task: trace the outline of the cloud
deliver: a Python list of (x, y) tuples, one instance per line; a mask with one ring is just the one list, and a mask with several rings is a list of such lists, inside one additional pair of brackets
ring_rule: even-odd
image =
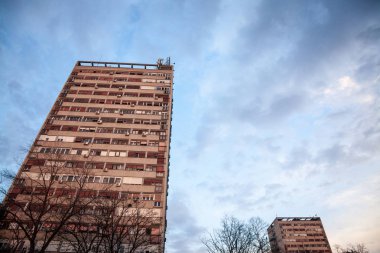
[(185, 253), (196, 252), (197, 245), (198, 245), (200, 241), (201, 235), (205, 230), (202, 226), (198, 225), (196, 220), (193, 216), (192, 210), (186, 202), (188, 196), (177, 191), (170, 199), (169, 202), (170, 207), (168, 213), (168, 236), (167, 247), (170, 252), (183, 252)]

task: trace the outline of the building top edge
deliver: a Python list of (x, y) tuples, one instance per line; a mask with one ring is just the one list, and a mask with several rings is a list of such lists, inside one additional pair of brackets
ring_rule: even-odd
[(98, 61), (87, 61), (79, 60), (81, 61), (77, 61), (76, 66), (91, 67), (97, 67), (118, 68), (128, 68), (135, 69), (133, 68), (140, 69), (146, 69), (167, 70), (173, 70), (173, 65), (170, 64), (170, 60), (167, 62), (163, 63), (163, 62), (159, 60), (156, 64), (138, 63), (118, 62)]
[(275, 221), (276, 220), (281, 221), (305, 221), (316, 220), (320, 220), (320, 217), (314, 216), (312, 217), (276, 217)]

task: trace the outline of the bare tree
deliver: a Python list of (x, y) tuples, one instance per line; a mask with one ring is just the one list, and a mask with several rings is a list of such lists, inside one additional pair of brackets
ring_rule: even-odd
[(16, 173), (14, 171), (7, 169), (2, 169), (0, 172), (0, 184), (1, 182), (0, 191), (0, 198), (2, 199), (6, 196), (7, 192), (7, 188), (6, 185), (10, 184), (15, 177), (16, 177)]
[[(62, 155), (58, 154), (40, 154), (36, 153), (31, 157), (33, 158), (24, 165), (21, 172), (14, 179), (12, 187), (6, 196), (3, 203), (6, 208), (2, 223), (3, 228), (7, 228), (11, 249), (16, 251), (23, 247), (24, 241), (28, 241), (26, 247), (30, 253), (34, 252), (37, 250), (44, 252), (58, 233), (72, 217), (79, 212), (79, 207), (89, 205), (92, 201), (92, 199), (81, 198), (81, 193), (87, 189), (86, 179), (89, 175), (91, 171), (84, 167), (78, 168), (68, 168), (64, 167), (65, 162)], [(69, 174), (63, 181), (62, 174)], [(1, 237), (5, 237), (2, 232)]]
[(208, 253), (265, 253), (270, 252), (268, 239), (266, 235), (266, 228), (267, 226), (265, 222), (259, 218), (252, 218), (247, 222), (241, 221), (231, 216), (226, 216), (222, 221), (222, 227), (209, 234), (207, 238), (203, 238), (202, 243), (206, 246)]
[(251, 240), (249, 232), (245, 223), (235, 218), (230, 216), (226, 216), (222, 221), (222, 225), (221, 229), (215, 230), (209, 234), (208, 238), (201, 239), (204, 245), (205, 245), (209, 253), (248, 253), (251, 245)]
[(258, 217), (252, 217), (248, 222), (248, 227), (251, 239), (251, 251), (249, 252), (258, 253), (266, 253), (270, 252), (270, 246), (267, 233), (268, 224), (260, 218)]
[(7, 252), (46, 252), (53, 244), (57, 248), (71, 248), (76, 252), (87, 253), (108, 252), (112, 253), (121, 251), (131, 253), (144, 251), (161, 242), (160, 215), (151, 208), (145, 208), (142, 201), (134, 195), (113, 190), (111, 185), (106, 185), (96, 189), (90, 184), (94, 178), (92, 174), (92, 166), (83, 165), (93, 165), (91, 161), (71, 163), (68, 155), (34, 152), (21, 168), (17, 175), (8, 170), (1, 171), (4, 179), (13, 180), (13, 184), (9, 191), (2, 189), (2, 193), (6, 194), (3, 205), (3, 214), (0, 221), (0, 239), (6, 239), (8, 243)]
[(160, 232), (154, 224), (159, 224), (159, 218), (153, 210), (145, 208), (141, 201), (135, 199), (132, 201), (125, 198), (120, 198), (119, 193), (110, 191), (103, 191), (99, 198), (91, 207), (84, 211), (88, 215), (79, 215), (70, 221), (72, 222), (76, 221), (77, 227), (68, 225), (68, 229), (63, 230), (60, 237), (72, 246), (75, 252), (125, 252), (129, 253), (140, 252), (147, 250), (151, 247), (152, 243), (159, 242)]
[(369, 253), (369, 251), (366, 246), (362, 243), (359, 243), (355, 244), (349, 244), (348, 246), (344, 247), (341, 246), (336, 244), (334, 247), (336, 253)]

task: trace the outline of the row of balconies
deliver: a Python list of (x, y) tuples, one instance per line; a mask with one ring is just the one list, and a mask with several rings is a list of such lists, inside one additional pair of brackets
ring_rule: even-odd
[[(111, 139), (108, 143), (94, 143), (91, 141), (76, 142), (77, 145), (85, 148), (89, 146), (93, 147), (97, 147), (97, 145), (109, 145), (109, 147), (114, 146), (115, 149), (118, 149), (122, 145), (126, 145), (133, 146), (137, 148), (142, 148), (144, 151), (149, 145), (149, 141), (155, 141), (159, 140), (159, 147), (161, 142), (167, 143), (168, 139), (167, 138), (163, 139), (161, 136), (153, 135), (148, 135), (145, 140), (140, 138), (145, 138), (137, 135), (132, 135), (128, 136), (117, 134), (109, 134), (105, 133), (99, 134), (84, 132), (79, 132), (61, 131), (51, 130), (46, 132), (47, 135), (52, 136), (70, 136), (74, 137), (93, 138), (98, 137)], [(155, 143), (153, 147), (157, 147)], [(39, 141), (36, 142), (39, 143)], [(167, 136), (162, 136), (165, 137)]]
[[(59, 158), (61, 160), (75, 160), (79, 161), (98, 162), (120, 163), (143, 164), (152, 164), (156, 165), (157, 163), (157, 158), (135, 157), (126, 156), (126, 157), (94, 156), (90, 156), (87, 152), (87, 154), (84, 153), (83, 155), (79, 155), (69, 154), (60, 155)], [(38, 158), (41, 159), (52, 159), (52, 155), (39, 153)], [(139, 151), (130, 151), (127, 153), (134, 153), (138, 152), (142, 157), (145, 152)], [(33, 153), (29, 156), (32, 157), (35, 155), (34, 157), (38, 157)]]
[(159, 130), (165, 130), (167, 129), (162, 129), (161, 125), (157, 125), (139, 124), (114, 123), (110, 123), (101, 121), (91, 122), (86, 122), (68, 121), (54, 120), (54, 125), (64, 126), (69, 125), (67, 126), (95, 127), (101, 125), (103, 126), (101, 127), (120, 128), (122, 126), (126, 128), (134, 129)]
[[(125, 84), (118, 84), (100, 83), (91, 82), (88, 80), (81, 80), (81, 82), (67, 82), (66, 86), (64, 87), (67, 89), (80, 91), (81, 90), (88, 90), (90, 89), (94, 91), (104, 92), (115, 91), (119, 91), (121, 90), (127, 93), (144, 94), (148, 93), (151, 94), (152, 92), (156, 95), (159, 95), (166, 94), (170, 95), (170, 91), (169, 93), (165, 93), (165, 89), (144, 89), (145, 87), (140, 88), (138, 89), (134, 88), (130, 88)], [(149, 87), (156, 87), (154, 86), (146, 86)]]
[(145, 77), (141, 75), (132, 75), (108, 74), (84, 73), (78, 73), (74, 75), (72, 74), (69, 79), (72, 80), (88, 80), (112, 82), (118, 82), (139, 83), (170, 84), (171, 82), (170, 78), (157, 78), (149, 76)]
[(138, 115), (137, 114), (135, 118), (133, 114), (121, 115), (116, 117), (115, 113), (111, 114), (111, 113), (106, 114), (96, 113), (83, 113), (77, 112), (65, 113), (68, 111), (60, 111), (56, 114), (61, 117), (53, 117), (55, 118), (50, 117), (49, 123), (53, 123), (56, 121), (72, 122), (76, 122), (80, 124), (82, 122), (94, 122), (98, 124), (107, 123), (127, 124), (142, 125), (158, 125), (162, 126), (167, 124), (168, 118), (167, 120), (166, 115), (158, 116), (154, 118), (147, 115)]
[(142, 97), (128, 96), (124, 94), (126, 93), (120, 92), (120, 94), (114, 95), (102, 95), (82, 94), (72, 94), (68, 93), (65, 97), (70, 98), (81, 98), (100, 99), (127, 99), (132, 101), (145, 102), (163, 102), (163, 98), (161, 97)]
[[(142, 170), (128, 170), (129, 165), (127, 164), (125, 170), (109, 169), (106, 172), (103, 168), (101, 169), (92, 169), (86, 173), (89, 175), (105, 176), (124, 177), (128, 177), (151, 178), (157, 178), (157, 171), (147, 171), (148, 165), (144, 168), (144, 166), (142, 163), (141, 166)], [(26, 165), (23, 167), (23, 171), (31, 172), (36, 173), (41, 173), (41, 171), (47, 171), (51, 169), (51, 166), (30, 166)], [(82, 161), (75, 160), (69, 160), (61, 166), (59, 169), (60, 174), (70, 174), (73, 172), (73, 168), (70, 167), (66, 167), (68, 162), (73, 162), (71, 163), (77, 162), (78, 165)], [(77, 170), (84, 169), (82, 168), (74, 168)], [(83, 167), (87, 167), (86, 166), (83, 161)], [(95, 163), (90, 161), (89, 163)], [(151, 166), (156, 166), (155, 164)], [(163, 172), (158, 172), (161, 173)]]
[(111, 99), (105, 98), (106, 99), (101, 99), (95, 98), (91, 96), (86, 96), (89, 98), (65, 98), (63, 99), (58, 101), (58, 105), (60, 105), (64, 103), (64, 102), (69, 103), (74, 103), (81, 104), (83, 107), (83, 104), (95, 104), (116, 105), (126, 105), (132, 108), (137, 106), (160, 107), (166, 111), (169, 106), (168, 102), (164, 103), (164, 102), (141, 101), (129, 100)]
[(60, 105), (62, 106), (75, 107), (82, 107), (86, 108), (90, 106), (93, 107), (97, 106), (102, 105), (102, 107), (106, 107), (116, 109), (125, 109), (144, 110), (149, 110), (162, 111), (166, 111), (168, 110), (162, 107), (164, 106), (154, 105), (150, 106), (144, 105), (137, 105), (119, 104), (115, 104), (95, 103), (82, 103), (68, 102), (64, 102)]
[[(154, 202), (159, 201), (161, 203), (162, 199), (157, 197), (162, 195), (161, 194), (157, 194), (155, 186), (137, 185), (130, 185), (120, 184), (120, 187), (116, 184), (111, 186), (107, 184), (95, 183), (86, 183), (85, 187), (86, 188), (82, 190), (84, 194), (80, 197), (94, 197), (98, 196), (111, 197), (118, 199), (123, 195), (129, 197), (135, 195), (134, 199), (138, 199), (144, 202), (144, 207), (147, 208), (159, 207), (161, 208), (164, 206), (158, 205), (154, 206)], [(24, 192), (19, 193), (15, 196), (15, 200), (22, 203), (26, 203), (32, 200), (37, 201), (36, 197), (32, 198), (31, 194), (39, 194), (33, 191), (34, 186), (27, 186), (29, 185), (26, 181), (24, 187)], [(57, 190), (66, 190), (65, 197), (69, 199), (75, 195), (75, 188), (76, 186), (73, 182), (72, 186), (66, 186), (70, 183), (66, 182), (59, 183), (59, 180), (55, 186)], [(155, 196), (152, 198), (145, 198), (149, 200), (143, 200), (142, 196), (147, 195)], [(88, 196), (84, 195), (91, 191), (92, 194), (97, 194), (94, 196), (90, 195)], [(53, 199), (54, 191), (51, 198)], [(62, 200), (62, 204), (64, 204), (64, 200)], [(61, 197), (59, 194), (57, 197)]]
[[(117, 109), (116, 111), (112, 112), (102, 111), (102, 107), (95, 108), (97, 107), (92, 107), (91, 110), (96, 110), (95, 112), (93, 111), (89, 111), (88, 112), (89, 108), (84, 112), (72, 111), (61, 111), (63, 110), (58, 111), (56, 115), (65, 116), (76, 116), (80, 117), (89, 116), (99, 116), (99, 115), (107, 117), (113, 117), (118, 114), (118, 118), (125, 118), (142, 119), (146, 119), (148, 116), (150, 120), (160, 120), (165, 119), (169, 116), (163, 116), (158, 114), (162, 112), (160, 111), (156, 111), (157, 114), (145, 114), (128, 113), (124, 113), (122, 109)], [(145, 112), (153, 112), (150, 110), (146, 110), (148, 111), (142, 111)], [(137, 110), (129, 110), (134, 112)], [(110, 109), (111, 110), (115, 110), (114, 108)]]
[(78, 69), (80, 70), (75, 69), (72, 74), (73, 76), (78, 75), (78, 76), (82, 75), (95, 76), (105, 76), (103, 77), (110, 76), (114, 76), (119, 77), (117, 76), (125, 77), (129, 77), (144, 76), (144, 78), (148, 78), (164, 80), (168, 80), (173, 75), (170, 73), (161, 73), (164, 71), (156, 72), (150, 72), (152, 71), (147, 72), (125, 71), (116, 70), (111, 70), (95, 71), (95, 73), (93, 69)]
[(98, 149), (94, 147), (101, 146), (105, 147), (109, 150), (119, 150), (123, 149), (124, 150), (128, 150), (132, 149), (138, 151), (154, 152), (158, 152), (160, 147), (156, 146), (152, 146), (142, 145), (141, 146), (135, 145), (127, 145), (105, 144), (93, 144), (85, 145), (82, 143), (70, 142), (48, 141), (36, 141), (36, 146), (54, 147), (65, 148), (81, 148), (81, 149), (85, 148), (89, 149), (89, 147), (93, 149)]
[[(137, 80), (139, 79), (134, 79), (130, 78), (128, 81), (124, 80), (98, 80), (94, 78), (95, 79), (81, 79), (77, 77), (73, 77), (69, 79), (68, 84), (75, 83), (76, 85), (80, 84), (80, 87), (92, 87), (96, 89), (105, 88), (110, 88), (112, 84), (113, 85), (125, 85), (126, 89), (135, 90), (139, 90), (142, 88), (139, 86), (150, 87), (157, 87), (159, 88), (164, 87), (168, 87), (171, 85), (170, 82), (159, 82), (161, 83), (143, 82)], [(92, 86), (86, 86), (86, 84), (90, 84)], [(154, 89), (151, 89), (147, 88), (147, 89), (152, 90)], [(136, 86), (137, 87), (132, 87), (132, 86)]]

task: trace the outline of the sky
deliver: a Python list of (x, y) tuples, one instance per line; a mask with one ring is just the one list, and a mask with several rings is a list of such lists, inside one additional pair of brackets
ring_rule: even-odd
[(380, 79), (380, 1), (357, 0), (295, 1), (254, 0), (245, 1), (203, 0), (109, 1), (101, 0), (35, 1), (1, 0), (0, 5), (0, 168), (17, 169), (17, 161), (24, 158), (22, 147), (32, 143), (55, 99), (77, 60), (155, 63), (158, 58), (170, 57), (175, 64), (173, 121), (171, 150), (167, 237), (166, 252), (171, 253), (207, 252), (199, 240), (218, 225), (226, 214), (242, 219), (258, 216), (270, 224), (276, 216), (321, 216), (330, 244), (364, 243), (373, 252), (380, 252)]

